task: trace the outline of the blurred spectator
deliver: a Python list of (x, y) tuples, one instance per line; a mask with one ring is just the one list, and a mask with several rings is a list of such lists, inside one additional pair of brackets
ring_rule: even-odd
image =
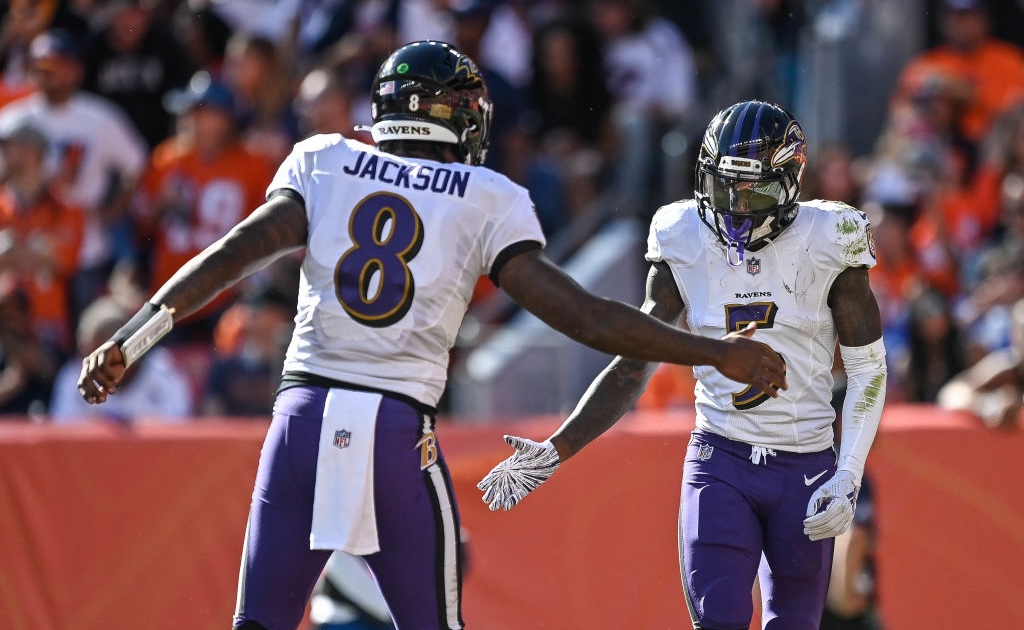
[(942, 0), (940, 4), (940, 29), (942, 43), (911, 60), (902, 72), (895, 96), (897, 100), (911, 98), (922, 86), (939, 78), (952, 83), (958, 107), (958, 129), (969, 142), (977, 143), (988, 130), (993, 119), (1024, 95), (1024, 52), (1015, 46), (991, 36), (987, 4), (986, 0)]
[(940, 390), (937, 403), (944, 408), (967, 411), (981, 419), (987, 426), (1009, 428), (1018, 427), (1024, 396), (1024, 300), (1020, 300), (1013, 307), (1011, 313), (1011, 345), (991, 352), (975, 364), (958, 374)]
[(909, 345), (910, 355), (906, 374), (905, 393), (907, 401), (916, 402), (934, 403), (941, 387), (966, 365), (963, 354), (962, 335), (953, 318), (949, 301), (942, 293), (933, 289), (926, 289), (913, 297), (909, 305)]
[(290, 152), (293, 144), (298, 138), (298, 127), (296, 117), (291, 108), (294, 92), (293, 81), (275, 44), (270, 39), (238, 33), (229, 40), (223, 71), (223, 80), (236, 99), (236, 111), (242, 131), (242, 142), (250, 151), (263, 155), (272, 164), (280, 163)]
[[(299, 16), (295, 46), (301, 59), (307, 59), (321, 57), (340, 42), (346, 47), (363, 47), (370, 57), (382, 60), (397, 46), (410, 40), (397, 41), (395, 34), (402, 10), (412, 2), (408, 0), (322, 0), (312, 3), (312, 9)], [(437, 7), (437, 12), (443, 12), (443, 7)], [(377, 70), (373, 66), (371, 74)]]
[(538, 117), (538, 131), (551, 141), (565, 143), (572, 149), (587, 147), (600, 147), (606, 143), (611, 105), (611, 96), (606, 85), (601, 43), (596, 33), (587, 21), (573, 18), (565, 18), (545, 22), (537, 28), (533, 42), (532, 63), (532, 83), (530, 89), (530, 106)]
[(30, 78), (31, 65), (28, 53), (30, 43), (38, 35), (50, 28), (66, 28), (76, 33), (83, 34), (87, 31), (87, 22), (68, 7), (71, 3), (62, 0), (9, 0), (0, 3), (0, 13), (3, 17), (0, 26), (0, 107), (11, 101), (32, 91), (35, 87)]
[[(401, 0), (398, 4), (396, 19), (396, 29), (394, 34), (397, 46), (408, 42), (428, 39), (432, 39), (449, 42), (453, 39), (452, 28), (452, 17), (448, 9), (450, 0)], [(477, 63), (482, 63), (482, 59), (476, 59)]]
[(213, 11), (208, 0), (187, 0), (180, 3), (172, 15), (172, 31), (177, 41), (181, 42), (186, 54), (187, 64), (199, 70), (205, 70), (213, 75), (219, 75), (226, 52), (227, 44), (232, 32), (228, 24)]
[(595, 0), (591, 5), (591, 13), (605, 46), (604, 66), (608, 88), (613, 98), (612, 120), (618, 147), (614, 160), (615, 178), (612, 187), (615, 203), (624, 215), (636, 215), (669, 201), (665, 186), (688, 180), (690, 164), (683, 164), (683, 150), (664, 151), (662, 141), (668, 132), (676, 129), (693, 116), (698, 100), (695, 63), (692, 50), (678, 26), (654, 13), (650, 0)]
[(0, 417), (7, 415), (26, 415), (37, 420), (43, 418), (49, 400), (55, 374), (62, 358), (56, 349), (42, 341), (34, 332), (28, 296), (16, 284), (0, 275)]
[(982, 248), (998, 226), (998, 213), (995, 207), (975, 194), (973, 183), (975, 147), (964, 139), (957, 125), (957, 104), (951, 80), (937, 79), (919, 87), (911, 100), (895, 100), (875, 156), (875, 162), (865, 192), (869, 200), (892, 204), (915, 206), (918, 210), (911, 236), (914, 249), (929, 284), (938, 289), (950, 300), (957, 300), (964, 288), (961, 278), (963, 268), (973, 266)]
[[(986, 7), (988, 11), (990, 28), (993, 35), (1024, 49), (1024, 31), (1019, 26), (1024, 23), (1024, 6), (1017, 0), (987, 0)], [(946, 0), (924, 0), (916, 6), (919, 11), (923, 11), (926, 15), (927, 19), (925, 34), (928, 46), (937, 46), (942, 42), (941, 29), (941, 12), (939, 8)]]
[(493, 117), (490, 129), (490, 144), (485, 165), (500, 172), (504, 172), (505, 150), (505, 137), (513, 131), (519, 123), (525, 110), (526, 100), (525, 92), (511, 83), (499, 72), (485, 62), (481, 53), (481, 43), (491, 21), (491, 17), (494, 7), (494, 0), (460, 0), (449, 4), (454, 26), (452, 43), (465, 54), (476, 61), (488, 89), (488, 93), (496, 111), (501, 111), (502, 115)]
[(532, 54), (532, 80), (528, 92), (531, 112), (537, 118), (532, 124), (536, 127), (541, 151), (555, 160), (566, 183), (566, 214), (569, 219), (579, 214), (598, 194), (598, 177), (608, 166), (613, 151), (610, 115), (612, 103), (605, 80), (601, 42), (589, 22), (574, 18), (559, 18), (540, 24), (535, 33)]
[(172, 133), (172, 117), (162, 106), (162, 97), (170, 90), (184, 86), (194, 71), (183, 46), (172, 36), (168, 25), (153, 21), (153, 11), (158, 0), (106, 0), (99, 5), (98, 11), (102, 18), (101, 27), (87, 43), (88, 52), (83, 87), (108, 99), (122, 108), (132, 121), (151, 149)]
[(200, 5), (214, 11), (220, 19), (224, 21), (232, 32), (257, 35), (268, 38), (276, 42), (283, 42), (291, 36), (298, 22), (304, 19), (317, 18), (321, 25), (325, 12), (343, 3), (338, 0), (315, 1), (306, 3), (299, 0), (213, 0)]
[(964, 330), (967, 361), (972, 364), (988, 353), (1009, 345), (1010, 309), (1013, 303), (1024, 297), (1024, 276), (1019, 272), (1024, 266), (1024, 154), (1024, 101), (998, 119), (988, 135), (984, 147), (982, 164), (970, 192), (978, 205), (991, 210), (999, 221), (993, 234), (975, 256), (961, 263), (960, 275), (966, 293), (956, 305), (956, 315), (959, 326)]
[[(337, 34), (322, 42), (317, 42), (312, 49), (301, 48), (298, 61), (300, 67), (319, 65), (328, 67), (340, 75), (345, 86), (359, 86), (352, 110), (353, 123), (357, 125), (368, 125), (372, 123), (369, 100), (363, 94), (363, 86), (371, 83), (381, 63), (401, 44), (412, 40), (401, 40), (396, 34), (399, 12), (414, 3), (407, 0), (400, 2), (396, 0), (355, 0), (342, 3), (339, 8)], [(425, 0), (437, 14), (448, 16), (444, 6), (433, 6), (437, 0)]]
[[(754, 97), (784, 104), (795, 102), (797, 82), (800, 77), (800, 61), (796, 56), (800, 46), (806, 46), (808, 39), (804, 27), (808, 21), (808, 13), (830, 11), (852, 18), (864, 2), (807, 2), (803, 0), (760, 0), (756, 2), (745, 0), (707, 0), (701, 3), (689, 3), (680, 6), (676, 13), (689, 9), (688, 4), (703, 4), (701, 11), (677, 17), (677, 22), (688, 21), (692, 23), (683, 26), (687, 33), (695, 36), (694, 43), (701, 67), (701, 81), (713, 103), (732, 102)], [(699, 33), (694, 21), (703, 24), (704, 33)], [(711, 43), (700, 40), (712, 37)]]
[(551, 160), (536, 150), (534, 138), (522, 128), (511, 128), (505, 132), (501, 139), (500, 147), (504, 156), (502, 172), (512, 180), (529, 190), (540, 223), (546, 237), (550, 238), (568, 225), (572, 218), (566, 210), (566, 198), (563, 181), (558, 166)]
[(239, 300), (223, 313), (214, 332), (217, 355), (209, 371), (202, 411), (203, 415), (264, 418), (272, 412), (274, 399), (282, 371), (285, 351), (290, 340), (296, 301), (274, 290), (265, 290)]
[[(272, 177), (272, 168), (264, 157), (251, 152), (240, 143), (234, 97), (225, 85), (201, 71), (191, 79), (188, 89), (170, 94), (166, 105), (179, 117), (177, 133), (154, 149), (150, 166), (143, 179), (135, 209), (140, 245), (147, 253), (148, 293), (155, 291), (183, 264), (222, 236), (263, 201), (266, 187)], [(230, 291), (221, 294), (212, 302), (175, 329), (171, 336), (171, 343), (207, 339), (215, 324), (217, 315), (233, 300), (234, 293)]]
[[(531, 73), (531, 58), (533, 34), (533, 23), (547, 11), (554, 9), (551, 2), (539, 2), (535, 0), (492, 0), (494, 5), (487, 28), (481, 39), (480, 48), (482, 63), (493, 69), (514, 86), (519, 89), (525, 89), (529, 84)], [(457, 2), (466, 0), (451, 0)]]
[[(302, 138), (317, 134), (339, 133), (347, 137), (357, 137), (352, 120), (352, 98), (341, 73), (327, 67), (316, 67), (308, 72), (301, 80), (293, 106), (299, 117), (299, 130)], [(370, 142), (369, 135), (364, 133), (364, 141)]]
[(1014, 207), (1024, 201), (1024, 99), (997, 120), (990, 131), (983, 146), (981, 164), (974, 182), (974, 194), (985, 204), (992, 207), (1000, 221), (1004, 221), (1004, 211), (1009, 207)]
[(877, 250), (877, 264), (868, 277), (879, 305), (887, 354), (888, 373), (887, 390), (887, 401), (900, 401), (905, 399), (911, 351), (910, 344), (910, 304), (926, 287), (926, 281), (917, 262), (910, 238), (910, 229), (914, 219), (915, 207), (884, 206), (869, 201), (862, 206), (870, 220)]
[(808, 169), (804, 176), (801, 193), (801, 198), (806, 200), (817, 199), (835, 200), (856, 207), (861, 206), (861, 178), (852, 153), (847, 146), (835, 144), (822, 147)]
[(0, 273), (15, 280), (27, 292), (34, 331), (41, 339), (67, 352), (72, 351), (72, 315), (68, 300), (71, 280), (76, 267), (84, 229), (84, 214), (79, 210), (66, 205), (52, 195), (45, 171), (45, 158), (48, 142), (42, 132), (28, 121), (21, 121), (8, 128), (0, 128), (0, 157), (2, 161), (0, 176)]
[(90, 405), (84, 401), (77, 389), (77, 382), (82, 369), (82, 358), (93, 348), (107, 339), (127, 321), (131, 314), (110, 297), (101, 297), (85, 309), (81, 316), (77, 332), (78, 357), (71, 359), (62, 366), (55, 380), (49, 413), (53, 423), (62, 425), (97, 419), (119, 422), (130, 422), (141, 419), (178, 423), (189, 421), (192, 413), (192, 398), (187, 379), (176, 363), (170, 351), (160, 347), (154, 348), (127, 370), (116, 393), (102, 406)]
[(72, 308), (75, 313), (106, 289), (106, 279), (117, 260), (131, 255), (132, 247), (126, 210), (138, 177), (144, 168), (147, 157), (146, 145), (130, 121), (118, 107), (106, 99), (80, 90), (83, 70), (81, 42), (67, 30), (51, 30), (33, 39), (30, 51), (33, 64), (33, 75), (39, 86), (39, 91), (9, 104), (0, 111), (0, 128), (14, 120), (31, 119), (47, 137), (50, 143), (48, 169), (53, 175), (54, 190), (59, 199), (85, 211), (85, 235), (79, 254), (78, 267), (72, 291)]

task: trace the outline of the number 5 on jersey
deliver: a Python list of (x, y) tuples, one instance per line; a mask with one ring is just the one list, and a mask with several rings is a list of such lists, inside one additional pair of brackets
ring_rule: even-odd
[[(773, 302), (757, 302), (748, 304), (727, 304), (725, 308), (729, 332), (737, 332), (743, 330), (751, 322), (756, 323), (759, 329), (773, 328), (778, 308), (777, 304)], [(770, 400), (770, 396), (762, 389), (749, 385), (745, 389), (737, 393), (731, 394), (734, 407), (739, 410), (750, 409)]]
[(349, 224), (349, 234), (353, 245), (339, 258), (335, 271), (335, 286), (337, 298), (344, 309), (354, 320), (371, 327), (387, 327), (401, 320), (411, 307), (415, 292), (415, 282), (408, 264), (418, 253), (423, 241), (423, 227), (421, 219), (406, 198), (392, 193), (376, 193), (363, 198), (352, 211)]

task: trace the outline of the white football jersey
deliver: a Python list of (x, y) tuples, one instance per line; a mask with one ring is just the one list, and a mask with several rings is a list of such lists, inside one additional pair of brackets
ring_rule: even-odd
[(267, 191), (289, 188), (302, 195), (309, 223), (308, 244), (301, 272), (296, 326), (283, 368), (404, 395), (433, 407), (445, 387), (449, 354), (479, 277), (489, 273), (500, 253), (514, 243), (530, 242), (545, 243), (528, 191), (488, 168), (394, 156), (337, 134), (315, 136), (298, 143), (279, 169)]
[(651, 262), (664, 261), (671, 269), (685, 306), (687, 322), (692, 332), (717, 339), (754, 321), (759, 325), (754, 339), (770, 345), (786, 360), (788, 388), (775, 399), (756, 388), (729, 380), (711, 366), (695, 366), (697, 426), (736, 441), (793, 452), (815, 452), (833, 445), (832, 424), (836, 416), (831, 405), (832, 368), (837, 336), (827, 298), (835, 277), (849, 266), (875, 266), (875, 248), (867, 217), (855, 208), (839, 203), (818, 200), (802, 203), (794, 222), (771, 242), (757, 252), (747, 251), (740, 267), (729, 266), (724, 247), (700, 219), (695, 201), (679, 202), (660, 208), (652, 220), (646, 258)]

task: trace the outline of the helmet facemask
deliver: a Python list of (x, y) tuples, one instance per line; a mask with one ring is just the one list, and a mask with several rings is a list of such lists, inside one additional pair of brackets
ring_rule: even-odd
[(739, 266), (742, 262), (746, 251), (761, 246), (764, 242), (777, 236), (790, 222), (795, 210), (795, 183), (787, 184), (787, 175), (781, 172), (754, 177), (722, 167), (734, 158), (721, 157), (719, 168), (698, 168), (697, 197), (701, 218), (712, 230), (727, 250), (727, 260), (731, 266)]
[(750, 101), (737, 104), (723, 111), (713, 120), (705, 134), (697, 161), (695, 177), (695, 195), (701, 220), (709, 227), (726, 249), (727, 262), (733, 267), (742, 265), (746, 251), (758, 249), (777, 236), (792, 222), (797, 212), (801, 178), (806, 160), (803, 133), (795, 119), (782, 108), (760, 101)]

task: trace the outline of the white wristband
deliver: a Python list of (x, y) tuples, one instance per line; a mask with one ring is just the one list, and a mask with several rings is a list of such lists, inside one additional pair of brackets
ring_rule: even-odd
[(150, 349), (163, 337), (173, 329), (173, 310), (162, 305), (152, 313), (147, 320), (123, 342), (119, 344), (127, 368)]

